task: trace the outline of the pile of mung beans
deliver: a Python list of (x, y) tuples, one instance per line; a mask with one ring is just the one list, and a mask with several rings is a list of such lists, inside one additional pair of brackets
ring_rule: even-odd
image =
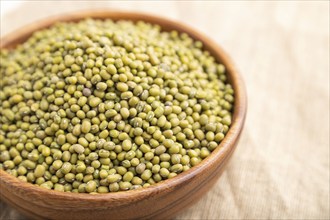
[(233, 88), (228, 84), (224, 66), (216, 61), (207, 51), (203, 51), (201, 42), (194, 40), (186, 34), (175, 31), (163, 32), (159, 26), (140, 21), (140, 22), (85, 19), (77, 23), (58, 23), (49, 28), (35, 32), (28, 40), (11, 50), (1, 49), (0, 126), (0, 168), (21, 180), (49, 189), (79, 193), (104, 193), (122, 191), (146, 187), (164, 180), (172, 178), (198, 164), (220, 145), (231, 123), (234, 94)]

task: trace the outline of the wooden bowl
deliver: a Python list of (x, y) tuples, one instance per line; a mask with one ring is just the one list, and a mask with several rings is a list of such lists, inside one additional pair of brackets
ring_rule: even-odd
[(1, 39), (1, 48), (12, 48), (26, 40), (33, 32), (50, 26), (59, 21), (77, 21), (89, 17), (98, 19), (129, 20), (136, 21), (141, 20), (160, 25), (164, 31), (176, 30), (180, 32), (188, 33), (191, 37), (204, 43), (204, 49), (209, 51), (218, 61), (225, 65), (229, 80), (233, 87), (235, 92), (234, 114), (231, 127), (218, 148), (198, 165), (175, 177), (145, 188), (130, 191), (102, 194), (77, 194), (44, 189), (35, 185), (21, 181), (0, 169), (0, 197), (23, 214), (34, 219), (140, 219), (169, 219), (195, 202), (207, 192), (220, 176), (228, 160), (232, 154), (237, 144), (244, 124), (247, 106), (245, 87), (241, 77), (225, 52), (210, 39), (190, 28), (177, 22), (151, 15), (141, 13), (121, 12), (104, 10), (102, 11), (87, 11), (52, 17), (25, 27)]

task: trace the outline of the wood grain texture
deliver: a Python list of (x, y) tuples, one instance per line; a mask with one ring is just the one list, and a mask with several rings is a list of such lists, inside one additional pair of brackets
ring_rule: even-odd
[(163, 30), (176, 30), (187, 33), (195, 39), (204, 42), (204, 49), (208, 50), (217, 60), (226, 66), (228, 77), (235, 91), (235, 98), (233, 122), (229, 131), (219, 147), (207, 158), (200, 164), (172, 179), (167, 180), (147, 188), (132, 191), (103, 194), (98, 195), (65, 193), (47, 190), (31, 184), (22, 182), (1, 170), (0, 169), (1, 198), (26, 216), (37, 219), (101, 219), (105, 216), (109, 219), (161, 219), (170, 218), (198, 200), (212, 187), (223, 171), (225, 165), (232, 154), (237, 144), (244, 124), (247, 106), (246, 94), (244, 84), (238, 72), (230, 59), (222, 49), (210, 39), (190, 28), (179, 23), (155, 16), (142, 13), (133, 13), (103, 10), (73, 13), (49, 18), (27, 26), (1, 39), (1, 48), (12, 48), (16, 45), (23, 42), (36, 30), (48, 27), (58, 21), (77, 21), (88, 17), (100, 19), (110, 18), (114, 20), (126, 19), (134, 21), (141, 20), (160, 25)]

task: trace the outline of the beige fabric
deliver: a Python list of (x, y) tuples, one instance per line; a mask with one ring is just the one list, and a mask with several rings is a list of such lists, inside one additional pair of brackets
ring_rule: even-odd
[[(192, 26), (210, 36), (227, 50), (241, 71), (247, 85), (249, 106), (245, 129), (237, 149), (225, 172), (216, 185), (205, 197), (189, 209), (178, 215), (176, 219), (329, 219), (329, 49), (329, 1), (317, 2), (231, 2), (153, 2), (94, 2), (64, 2), (37, 1), (24, 4), (14, 11), (1, 17), (1, 33), (4, 34), (36, 19), (61, 12), (81, 9), (110, 7), (119, 9), (145, 11), (175, 19)], [(9, 207), (2, 204), (1, 219), (21, 219), (22, 217)]]

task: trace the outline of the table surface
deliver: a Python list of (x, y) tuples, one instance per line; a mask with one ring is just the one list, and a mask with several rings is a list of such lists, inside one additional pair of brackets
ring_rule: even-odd
[[(54, 14), (82, 9), (111, 7), (110, 8), (151, 12), (183, 22), (208, 35), (221, 45), (232, 57), (245, 80), (247, 87), (249, 104), (246, 125), (236, 152), (215, 187), (197, 203), (177, 216), (177, 219), (329, 219), (329, 48), (329, 2), (300, 2), (296, 1), (266, 2), (253, 1), (243, 2), (220, 2), (214, 1), (204, 2), (190, 1), (146, 2), (138, 1), (134, 2), (126, 1), (121, 2), (89, 1), (59, 1), (55, 3), (50, 1), (30, 1), (22, 4), (15, 9), (2, 15), (1, 20), (1, 33), (5, 34), (30, 22)], [(21, 215), (1, 201), (1, 219), (24, 219)]]

